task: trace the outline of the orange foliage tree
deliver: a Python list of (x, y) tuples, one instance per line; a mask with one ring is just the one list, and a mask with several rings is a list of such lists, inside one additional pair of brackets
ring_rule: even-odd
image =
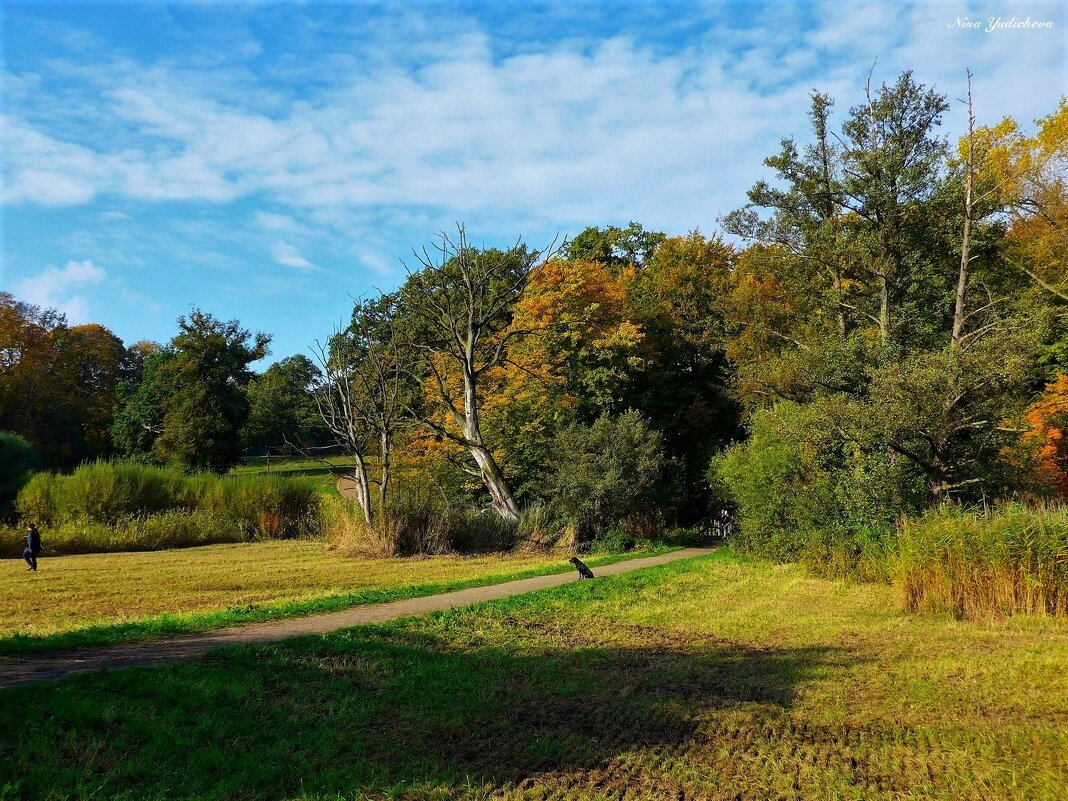
[(1068, 374), (1061, 373), (1045, 389), (1041, 396), (1026, 412), (1025, 419), (1028, 429), (1023, 438), (1028, 451), (1032, 454), (1038, 479), (1040, 483), (1062, 497), (1068, 497)]

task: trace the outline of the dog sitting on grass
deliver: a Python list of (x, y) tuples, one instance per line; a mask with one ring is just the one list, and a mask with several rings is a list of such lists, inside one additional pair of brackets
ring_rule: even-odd
[(569, 560), (575, 567), (579, 574), (581, 579), (593, 579), (595, 576), (588, 566), (576, 557), (571, 557)]

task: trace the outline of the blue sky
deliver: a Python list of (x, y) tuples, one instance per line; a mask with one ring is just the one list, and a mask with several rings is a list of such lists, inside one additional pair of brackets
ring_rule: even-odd
[[(28, 3), (4, 1), (2, 27), (0, 287), (27, 301), (58, 307), (74, 322), (101, 321), (126, 341), (170, 339), (178, 316), (195, 306), (274, 335), (271, 360), (303, 352), (346, 317), (353, 297), (398, 285), (411, 250), (462, 220), (476, 243), (508, 245), (521, 236), (534, 248), (590, 225), (625, 224), (632, 219), (668, 233), (715, 232), (718, 216), (739, 206), (783, 136), (804, 134), (809, 92), (815, 87), (836, 97), (839, 115), (858, 102), (873, 61), (876, 81), (892, 81), (905, 67), (952, 99), (963, 97), (965, 67), (975, 72), (974, 95), (980, 123), (1011, 115), (1026, 123), (1051, 112), (1068, 88), (1067, 5), (1061, 2), (954, 2), (396, 3)], [(1052, 21), (1053, 29), (985, 29), (988, 17)], [(962, 131), (963, 109), (955, 102), (943, 130), (954, 137)]]

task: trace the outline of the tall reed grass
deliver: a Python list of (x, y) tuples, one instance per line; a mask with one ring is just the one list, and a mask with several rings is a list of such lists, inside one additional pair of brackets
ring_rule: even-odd
[(1068, 616), (1068, 507), (1035, 508), (1013, 505), (991, 511), (973, 512), (947, 507), (903, 523), (890, 562), (891, 575), (908, 610), (954, 614), (966, 618), (982, 618), (1019, 613)]
[(25, 522), (32, 520), (46, 527), (46, 545), (69, 552), (128, 550), (313, 535), (321, 534), (320, 497), (313, 482), (307, 479), (249, 475), (242, 476), (184, 475), (177, 470), (143, 465), (101, 461), (81, 466), (69, 475), (38, 473), (21, 490), (15, 505)]
[[(132, 516), (120, 518), (111, 524), (83, 521), (69, 521), (50, 526), (44, 532), (45, 556), (131, 551), (149, 551), (224, 543), (244, 542), (250, 539), (248, 532), (230, 518), (208, 510), (170, 510), (150, 515)], [(24, 533), (20, 528), (0, 528), (0, 540), (3, 544), (3, 552), (11, 556), (18, 554), (24, 545)]]
[(341, 499), (325, 499), (322, 509), (322, 524), (325, 538), (342, 553), (384, 557), (456, 553), (479, 553), (510, 550), (544, 550), (573, 547), (573, 538), (565, 527), (549, 514), (545, 507), (537, 506), (524, 510), (517, 523), (506, 522), (493, 511), (481, 511), (435, 499), (423, 493), (397, 493), (383, 514), (377, 515), (372, 526), (366, 523), (360, 509), (355, 503)]

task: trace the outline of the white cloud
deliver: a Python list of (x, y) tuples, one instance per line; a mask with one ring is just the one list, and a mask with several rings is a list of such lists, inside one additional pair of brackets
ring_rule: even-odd
[(88, 322), (88, 299), (81, 293), (85, 288), (102, 284), (107, 278), (106, 271), (89, 260), (79, 261), (71, 261), (61, 268), (48, 266), (39, 274), (25, 279), (15, 285), (15, 294), (21, 299), (37, 305), (55, 308), (66, 314), (70, 323)]
[(287, 243), (279, 241), (274, 243), (271, 248), (272, 257), (278, 264), (300, 270), (320, 270), (320, 268), (301, 255), (297, 248)]
[[(599, 41), (561, 40), (501, 58), (490, 36), (469, 20), (452, 18), (445, 47), (426, 14), (410, 9), (377, 23), (393, 32), (379, 41), (405, 42), (402, 49), (381, 44), (363, 54), (324, 52), (299, 65), (279, 60), (262, 79), (237, 67), (102, 61), (72, 73), (89, 83), (84, 121), (56, 119), (46, 80), (34, 77), (34, 92), (21, 92), (3, 133), (8, 150), (7, 202), (52, 205), (84, 203), (101, 194), (122, 199), (226, 203), (243, 198), (263, 199), (278, 211), (253, 213), (250, 223), (278, 238), (271, 250), (275, 262), (301, 271), (316, 268), (291, 242), (315, 235), (314, 220), (333, 219), (330, 232), (392, 247), (382, 224), (397, 230), (401, 217), (420, 217), (440, 229), (459, 217), (510, 229), (519, 221), (566, 228), (632, 219), (673, 231), (713, 227), (716, 215), (744, 203), (744, 191), (765, 172), (761, 162), (787, 134), (805, 135), (808, 92), (814, 87), (838, 97), (840, 114), (859, 101), (867, 72), (877, 58), (876, 81), (892, 81), (901, 69), (913, 67), (919, 79), (956, 98), (960, 94), (966, 65), (975, 71), (977, 104), (985, 123), (1010, 113), (1026, 121), (1053, 108), (1064, 85), (1063, 7), (1032, 2), (1025, 14), (1058, 20), (1058, 30), (978, 34), (949, 27), (966, 5), (828, 2), (818, 6), (776, 4), (762, 11), (760, 26), (744, 15), (709, 26), (707, 36), (671, 51), (654, 50), (624, 35)], [(1023, 5), (1008, 0), (996, 12), (1008, 16)], [(394, 251), (374, 266), (382, 271), (399, 254)], [(315, 74), (317, 81), (306, 87), (299, 76)], [(301, 91), (286, 92), (294, 74)], [(101, 133), (114, 131), (114, 142), (101, 141)], [(946, 118), (956, 126), (957, 109)]]
[(252, 216), (251, 221), (253, 226), (268, 232), (300, 235), (308, 233), (310, 229), (290, 216), (266, 211), (257, 211)]

